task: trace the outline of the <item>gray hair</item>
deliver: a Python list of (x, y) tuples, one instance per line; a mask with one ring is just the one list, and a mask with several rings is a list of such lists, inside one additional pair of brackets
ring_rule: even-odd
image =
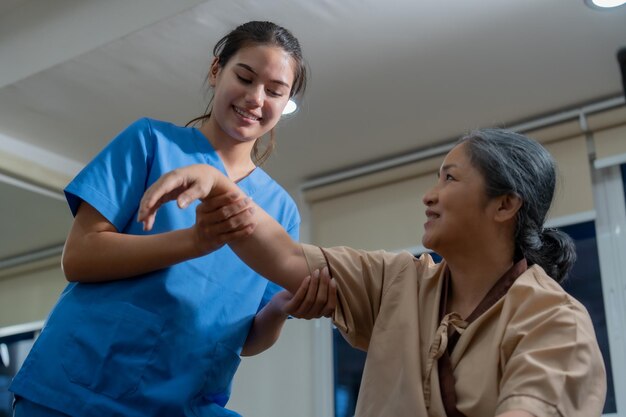
[(530, 265), (535, 264), (539, 265), (553, 278), (560, 283), (565, 280), (576, 259), (575, 244), (568, 235), (556, 229), (543, 227), (547, 213), (551, 205), (556, 185), (556, 165), (550, 153), (536, 141), (517, 133), (501, 129), (483, 129), (472, 132), (458, 141), (465, 144), (471, 163), (484, 175), (487, 196), (491, 198), (508, 194), (515, 194), (521, 198), (522, 205), (518, 212), (515, 235), (516, 256), (526, 258)]

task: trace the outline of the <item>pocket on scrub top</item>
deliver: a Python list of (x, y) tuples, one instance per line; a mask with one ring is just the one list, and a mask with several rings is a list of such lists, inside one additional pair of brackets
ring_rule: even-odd
[(69, 380), (91, 390), (114, 398), (118, 398), (136, 391), (146, 366), (153, 356), (163, 326), (162, 319), (157, 315), (127, 303), (112, 303), (85, 308), (79, 316), (69, 324), (73, 327), (67, 341), (61, 363)]

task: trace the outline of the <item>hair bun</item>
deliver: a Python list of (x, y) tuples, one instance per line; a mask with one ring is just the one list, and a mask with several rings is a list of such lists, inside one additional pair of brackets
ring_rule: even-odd
[(548, 274), (561, 283), (566, 279), (569, 272), (573, 266), (577, 257), (575, 249), (575, 245), (571, 237), (565, 233), (555, 228), (544, 228), (541, 233), (542, 247), (540, 251), (542, 257), (546, 262), (542, 265)]

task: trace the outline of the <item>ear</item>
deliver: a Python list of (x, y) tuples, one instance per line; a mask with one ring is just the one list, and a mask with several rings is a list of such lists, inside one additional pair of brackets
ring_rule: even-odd
[(219, 63), (219, 59), (218, 57), (214, 57), (213, 59), (210, 67), (208, 80), (211, 87), (215, 87), (217, 79), (220, 69)]
[(511, 193), (498, 197), (497, 196), (496, 208), (494, 220), (497, 222), (506, 222), (516, 217), (517, 213), (521, 207), (523, 202), (519, 195)]

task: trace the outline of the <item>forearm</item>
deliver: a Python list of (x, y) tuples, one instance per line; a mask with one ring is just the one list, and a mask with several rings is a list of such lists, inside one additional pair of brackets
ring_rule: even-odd
[[(239, 257), (255, 271), (293, 293), (297, 290), (304, 277), (310, 274), (303, 252), (299, 244), (293, 240), (281, 226), (258, 206), (254, 206), (254, 231), (238, 239), (229, 242), (230, 246)], [(197, 208), (197, 222), (200, 230), (204, 230), (203, 217), (205, 212), (211, 212), (215, 210), (211, 205), (213, 199), (223, 195), (240, 194), (241, 190), (218, 170), (208, 165), (193, 165), (175, 170), (163, 176), (148, 189), (141, 201), (138, 219), (143, 222), (146, 230), (151, 230), (158, 208), (165, 200), (176, 199), (180, 208), (186, 208), (194, 199), (202, 199), (203, 203)]]
[(241, 356), (251, 356), (256, 355), (270, 348), (278, 339), (287, 317), (280, 309), (274, 307), (271, 301), (260, 311), (256, 315), (243, 348)]
[[(307, 263), (299, 243), (293, 240), (281, 225), (257, 205), (254, 215), (257, 222), (253, 234), (229, 244), (232, 250), (251, 268), (271, 281), (286, 289), (293, 294), (298, 288), (304, 278), (310, 274)], [(209, 196), (218, 195), (230, 192), (237, 192), (238, 188), (235, 184), (215, 169), (213, 172), (214, 184)]]
[(251, 268), (264, 277), (293, 293), (295, 293), (305, 277), (311, 275), (300, 244), (292, 239), (286, 231), (270, 216), (258, 207), (254, 214), (258, 223), (253, 233), (249, 236), (229, 244), (232, 250)]
[(77, 238), (68, 239), (63, 255), (62, 263), (64, 272), (68, 281), (85, 282), (96, 282), (116, 280), (132, 277), (164, 268), (189, 259), (199, 256), (193, 237), (193, 233), (190, 228), (171, 232), (153, 235), (131, 235), (108, 231), (88, 233)]
[[(256, 204), (254, 214), (256, 222), (256, 226), (253, 233), (241, 239), (228, 243), (232, 250), (249, 266), (258, 273), (294, 294), (304, 278), (310, 274), (307, 263), (299, 243), (293, 240), (280, 224), (271, 217), (260, 207)], [(241, 193), (239, 187), (213, 167), (199, 167), (206, 172), (205, 178), (211, 177), (212, 181), (208, 190), (202, 191), (201, 198), (209, 198), (229, 193)], [(186, 199), (178, 205), (185, 207), (190, 203), (192, 199)]]

